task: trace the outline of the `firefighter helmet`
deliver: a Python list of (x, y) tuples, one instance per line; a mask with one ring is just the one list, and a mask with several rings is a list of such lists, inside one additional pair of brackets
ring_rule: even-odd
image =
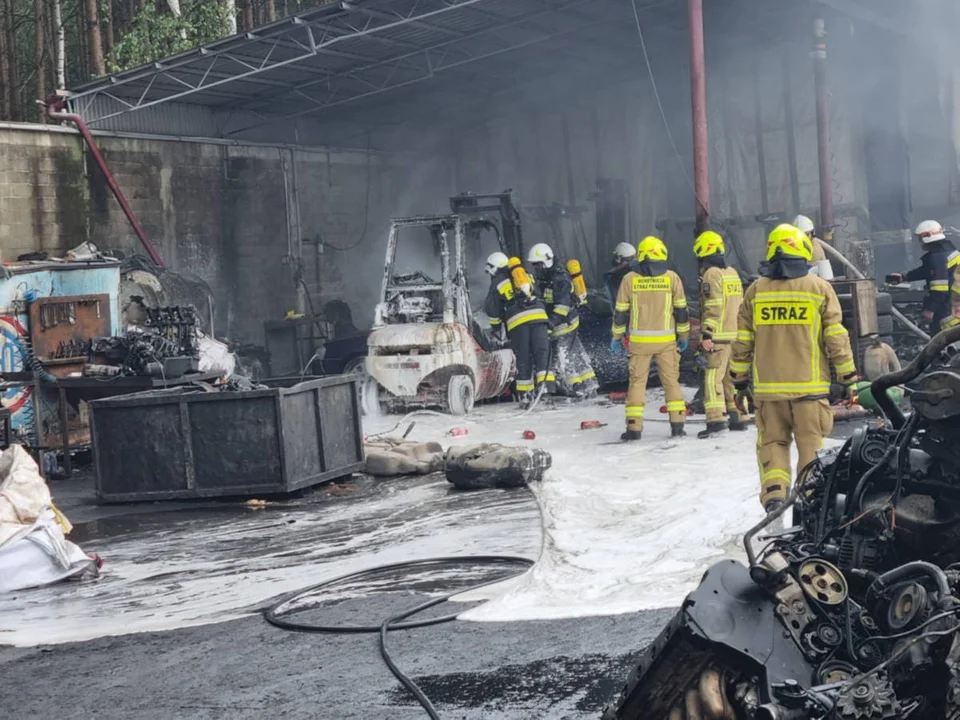
[(926, 244), (947, 239), (943, 228), (939, 222), (931, 220), (927, 220), (920, 223), (916, 228), (915, 233), (923, 244)]
[(800, 258), (809, 263), (812, 259), (812, 243), (805, 233), (797, 227), (787, 224), (781, 224), (769, 234), (767, 246), (766, 258), (769, 262), (779, 255), (786, 258)]
[(636, 252), (633, 246), (629, 243), (625, 242), (620, 242), (613, 251), (614, 259), (614, 264), (619, 264), (624, 262), (628, 262), (634, 259)]
[(503, 252), (495, 252), (488, 257), (486, 262), (485, 271), (491, 276), (495, 275), (498, 270), (508, 266), (508, 258)]
[(693, 251), (696, 256), (702, 259), (717, 254), (725, 254), (725, 245), (722, 237), (717, 233), (713, 231), (705, 231), (698, 236), (693, 247)]
[(668, 251), (666, 246), (661, 239), (653, 236), (646, 236), (639, 244), (637, 250), (637, 260), (642, 261), (648, 260), (653, 261), (666, 261), (668, 258)]
[(815, 231), (815, 227), (813, 222), (809, 217), (802, 215), (797, 215), (793, 220), (791, 224), (806, 234), (813, 234)]
[(538, 243), (531, 248), (528, 255), (528, 262), (534, 265), (540, 265), (548, 269), (553, 266), (554, 254), (550, 246), (544, 243)]

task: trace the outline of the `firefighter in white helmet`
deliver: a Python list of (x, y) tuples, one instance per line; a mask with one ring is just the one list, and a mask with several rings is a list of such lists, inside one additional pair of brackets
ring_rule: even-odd
[(628, 242), (620, 242), (613, 251), (612, 267), (604, 276), (604, 281), (612, 309), (616, 302), (616, 297), (623, 277), (631, 270), (636, 271), (636, 248)]
[(623, 441), (641, 440), (647, 381), (651, 361), (655, 359), (667, 402), (672, 437), (685, 437), (686, 406), (679, 381), (680, 355), (687, 350), (690, 326), (687, 302), (680, 277), (667, 267), (668, 250), (660, 238), (648, 236), (638, 244), (636, 270), (627, 272), (619, 288), (613, 317), (611, 351), (618, 354), (623, 352), (625, 342), (629, 350), (629, 386), (626, 407), (626, 431), (620, 436)]
[(516, 359), (517, 371), (515, 385), (521, 404), (528, 404), (532, 401), (534, 388), (539, 384), (546, 382), (549, 359), (548, 319), (544, 304), (534, 294), (525, 292), (521, 282), (520, 287), (511, 272), (510, 260), (503, 252), (495, 252), (488, 257), (485, 270), (492, 278), (484, 308), (494, 331), (502, 333), (504, 328)]
[(816, 237), (814, 222), (809, 217), (802, 215), (797, 215), (793, 220), (791, 224), (801, 230), (810, 239), (812, 247), (812, 258), (810, 263), (811, 267), (809, 273), (810, 274), (819, 276), (826, 280), (830, 280), (834, 278), (832, 267), (823, 250), (820, 244), (820, 239)]
[(556, 261), (553, 251), (547, 244), (539, 243), (530, 248), (527, 262), (532, 266), (536, 280), (537, 292), (544, 301), (549, 319), (551, 343), (551, 363), (548, 381), (555, 381), (564, 394), (578, 398), (595, 395), (598, 389), (598, 382), (588, 356), (579, 337), (579, 315), (577, 308), (579, 303), (575, 300), (573, 280), (563, 264)]
[(930, 333), (934, 334), (957, 323), (960, 312), (960, 253), (946, 237), (944, 230), (939, 222), (928, 220), (920, 223), (914, 231), (924, 253), (920, 267), (911, 270), (905, 274), (891, 273), (886, 276), (886, 282), (891, 285), (922, 280), (926, 283), (927, 294), (924, 299), (922, 309), (922, 317), (928, 324)]

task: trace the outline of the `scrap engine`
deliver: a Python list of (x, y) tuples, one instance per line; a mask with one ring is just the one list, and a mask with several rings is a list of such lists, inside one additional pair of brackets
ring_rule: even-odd
[[(748, 532), (744, 539), (748, 564), (726, 559), (710, 568), (667, 627), (641, 655), (618, 697), (604, 710), (604, 720), (764, 720), (831, 719), (876, 720), (891, 718), (960, 720), (960, 355), (953, 353), (960, 338), (960, 327), (936, 335), (908, 367), (874, 381), (871, 388), (886, 421), (860, 427), (839, 447), (826, 451), (799, 472), (787, 503)], [(904, 385), (912, 409), (904, 414), (887, 393), (888, 388)], [(787, 528), (774, 530), (788, 514), (793, 517)]]

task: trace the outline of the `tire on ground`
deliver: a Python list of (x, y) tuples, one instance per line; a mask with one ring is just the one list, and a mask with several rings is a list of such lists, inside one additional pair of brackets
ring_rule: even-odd
[(460, 374), (451, 376), (448, 384), (447, 403), (449, 410), (452, 415), (468, 415), (473, 408), (475, 399), (475, 394), (473, 380), (467, 375)]
[(365, 381), (361, 384), (361, 408), (365, 416), (372, 417), (377, 417), (383, 414), (379, 396), (380, 390), (379, 385), (374, 377), (368, 376)]

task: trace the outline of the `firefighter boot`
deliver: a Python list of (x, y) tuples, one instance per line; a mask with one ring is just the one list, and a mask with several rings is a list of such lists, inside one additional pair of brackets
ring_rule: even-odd
[(718, 421), (716, 422), (708, 422), (705, 429), (698, 432), (698, 438), (704, 439), (722, 432), (728, 428), (727, 422)]
[(641, 431), (637, 430), (627, 429), (621, 436), (621, 441), (636, 441), (641, 440), (642, 435)]
[(737, 411), (731, 411), (728, 413), (729, 421), (729, 430), (734, 431), (746, 431), (748, 427), (748, 423), (744, 422)]
[(686, 433), (684, 429), (684, 423), (676, 423), (670, 422), (671, 430), (671, 437), (685, 437)]

